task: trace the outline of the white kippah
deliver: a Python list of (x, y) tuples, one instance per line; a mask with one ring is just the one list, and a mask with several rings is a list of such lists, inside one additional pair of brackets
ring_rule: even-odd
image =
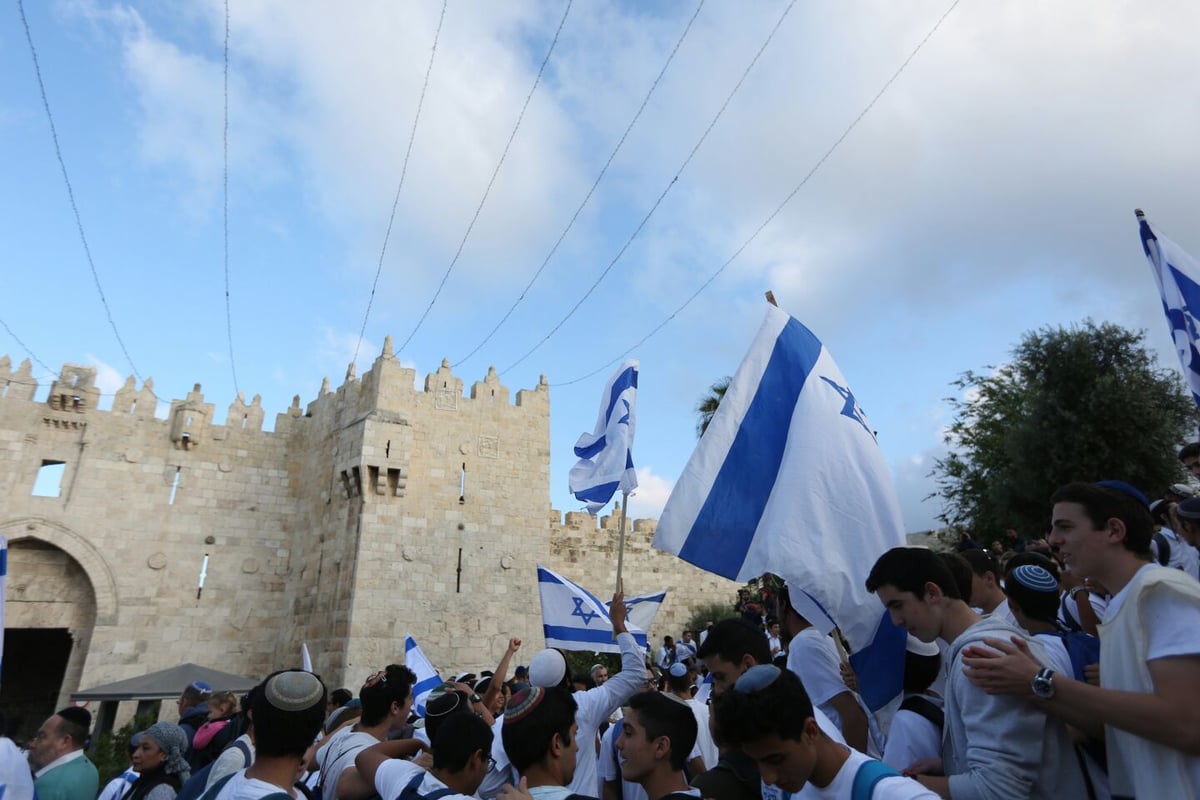
[(532, 685), (545, 688), (552, 688), (560, 685), (566, 675), (567, 667), (565, 660), (561, 653), (553, 649), (545, 649), (535, 655), (531, 660), (529, 666), (529, 678)]

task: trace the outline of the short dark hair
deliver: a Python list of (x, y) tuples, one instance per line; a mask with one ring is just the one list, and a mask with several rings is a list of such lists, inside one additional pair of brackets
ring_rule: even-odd
[(722, 660), (735, 664), (741, 662), (745, 655), (749, 655), (759, 664), (769, 664), (771, 660), (770, 648), (766, 638), (759, 629), (740, 618), (735, 617), (720, 621), (710, 628), (704, 642), (698, 649), (698, 658), (703, 659), (714, 655)]
[(284, 709), (276, 707), (271, 700), (270, 684), (277, 676), (292, 672), (304, 672), (301, 670), (282, 670), (272, 674), (251, 692), (251, 715), (254, 731), (256, 754), (261, 757), (303, 756), (321, 728), (324, 720), (327, 694), (322, 683), (319, 695), (309, 706), (298, 709)]
[[(557, 735), (562, 743), (567, 744), (571, 741), (571, 727), (575, 722), (577, 704), (569, 691), (560, 687), (543, 688), (532, 687), (516, 693), (508, 703), (502, 728), (502, 739), (505, 751), (513, 767), (522, 774), (532, 765), (542, 761), (548, 753), (552, 738)], [(590, 747), (593, 743), (584, 743)]]
[(1031, 619), (1043, 622), (1054, 623), (1057, 618), (1060, 599), (1058, 594), (1038, 591), (1028, 587), (1016, 580), (1010, 579), (1005, 582), (1004, 590), (1010, 604)]
[(491, 728), (479, 717), (473, 713), (456, 713), (443, 720), (435, 736), (431, 735), (434, 764), (435, 769), (444, 769), (452, 773), (462, 772), (473, 753), (482, 750), (489, 756), (494, 737)]
[(866, 579), (866, 589), (873, 593), (886, 584), (904, 592), (909, 592), (920, 598), (924, 596), (926, 583), (933, 583), (939, 587), (943, 594), (952, 599), (963, 599), (957, 583), (945, 561), (928, 549), (916, 547), (895, 547), (883, 554), (875, 563)]
[(329, 702), (333, 704), (336, 708), (340, 708), (353, 699), (353, 694), (348, 688), (339, 688), (334, 690), (330, 693)]
[(1178, 451), (1178, 458), (1181, 463), (1186, 459), (1200, 457), (1200, 441), (1187, 444)]
[(1123, 543), (1125, 548), (1144, 558), (1149, 558), (1154, 526), (1148, 508), (1132, 495), (1119, 490), (1083, 482), (1074, 482), (1061, 487), (1052, 494), (1051, 504), (1064, 503), (1074, 503), (1081, 506), (1095, 528), (1102, 529), (1110, 519), (1118, 519), (1125, 525), (1126, 533)]
[[(939, 552), (938, 556), (948, 569), (959, 591), (960, 598), (969, 604), (972, 600), (972, 577), (974, 573), (970, 562), (961, 554), (953, 552)], [(999, 574), (997, 569), (997, 582), (999, 582)], [(970, 552), (984, 552), (980, 550)]]
[(181, 696), (189, 705), (194, 705), (207, 700), (212, 693), (211, 688), (203, 688), (207, 685), (197, 681), (190, 684), (182, 691)]
[(982, 577), (989, 572), (993, 573), (998, 583), (1001, 578), (1001, 569), (994, 556), (986, 551), (978, 549), (974, 549), (955, 554), (966, 561), (974, 575)]
[(657, 692), (640, 692), (629, 699), (628, 707), (635, 712), (650, 741), (665, 736), (670, 742), (669, 764), (673, 770), (680, 771), (684, 769), (688, 756), (694, 747), (698, 733), (698, 725), (694, 714), (689, 706), (682, 702)]
[(433, 740), (444, 723), (452, 717), (462, 714), (467, 714), (474, 716), (468, 694), (460, 690), (448, 690), (432, 698), (426, 703), (425, 730), (432, 744)]
[(75, 706), (69, 706), (57, 712), (57, 716), (62, 720), (58, 726), (58, 732), (60, 736), (69, 737), (76, 749), (86, 747), (92, 722), (92, 715), (87, 709)]
[(1057, 562), (1040, 552), (1028, 550), (1022, 553), (1016, 553), (1007, 560), (1004, 565), (1004, 576), (1006, 580), (1009, 574), (1018, 566), (1027, 565), (1039, 566), (1047, 570), (1055, 579), (1059, 581), (1061, 571)]
[(361, 724), (370, 727), (380, 724), (387, 716), (393, 702), (403, 706), (416, 682), (416, 676), (410, 669), (404, 666), (392, 664), (385, 668), (383, 677), (371, 686), (363, 686), (359, 693), (362, 706)]
[(583, 686), (584, 690), (588, 690), (596, 687), (596, 684), (590, 672), (579, 672), (572, 675), (572, 684), (577, 684)]
[(940, 674), (942, 658), (940, 653), (929, 656), (917, 654), (906, 650), (905, 656), (903, 687), (904, 692), (918, 694), (927, 691)]
[(813, 707), (809, 696), (797, 676), (789, 670), (781, 668), (777, 677), (768, 685), (754, 692), (744, 692), (734, 688), (712, 699), (716, 730), (723, 746), (738, 747), (745, 743), (759, 741), (768, 736), (775, 735), (782, 739), (800, 741), (804, 730), (806, 720), (813, 717)]

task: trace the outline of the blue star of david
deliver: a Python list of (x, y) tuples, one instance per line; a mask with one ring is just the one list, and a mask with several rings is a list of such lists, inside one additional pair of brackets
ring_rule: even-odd
[(631, 407), (630, 403), (626, 400), (622, 399), (622, 402), (625, 408), (625, 414), (618, 420), (618, 424), (629, 424)]
[(580, 617), (585, 625), (589, 625), (592, 619), (598, 618), (599, 614), (585, 607), (583, 599), (578, 597), (573, 598), (575, 609), (570, 615)]
[(822, 375), (821, 379), (831, 386), (846, 402), (839, 413), (857, 422), (875, 439), (875, 435), (868, 424), (865, 415), (851, 391), (847, 388)]

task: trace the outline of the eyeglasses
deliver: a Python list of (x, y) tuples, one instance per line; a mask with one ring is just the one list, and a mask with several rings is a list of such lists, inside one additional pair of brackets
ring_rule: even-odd
[(772, 684), (782, 673), (782, 669), (773, 665), (765, 664), (751, 667), (736, 680), (733, 687), (734, 691), (743, 694), (751, 694), (763, 690)]
[(367, 678), (364, 684), (364, 688), (372, 688), (380, 684), (387, 685), (387, 677), (386, 670), (381, 670)]

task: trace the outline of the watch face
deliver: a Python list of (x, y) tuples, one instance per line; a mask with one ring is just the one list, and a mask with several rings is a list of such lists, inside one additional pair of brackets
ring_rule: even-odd
[(1053, 673), (1048, 670), (1042, 670), (1033, 680), (1031, 684), (1031, 689), (1035, 696), (1044, 699), (1052, 698), (1054, 694), (1054, 688), (1052, 680)]

